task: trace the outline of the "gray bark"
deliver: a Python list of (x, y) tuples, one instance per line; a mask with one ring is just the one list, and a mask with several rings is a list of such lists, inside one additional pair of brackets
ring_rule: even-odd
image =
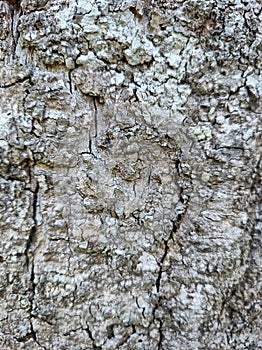
[(261, 349), (261, 222), (259, 193), (261, 142), (259, 138), (261, 111), (261, 1), (229, 0), (145, 1), (23, 0), (19, 1), (0, 1), (0, 186), (1, 238), (0, 275), (0, 348), (5, 350), (34, 349), (164, 350), (179, 349)]

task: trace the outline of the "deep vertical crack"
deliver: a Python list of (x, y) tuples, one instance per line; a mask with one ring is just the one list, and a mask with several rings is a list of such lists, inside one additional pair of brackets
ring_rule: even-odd
[[(32, 206), (32, 213), (33, 225), (32, 227), (27, 241), (25, 253), (26, 257), (26, 264), (28, 269), (29, 269), (30, 261), (30, 252), (32, 245), (34, 241), (35, 236), (37, 229), (37, 208), (38, 204), (39, 188), (39, 183), (36, 181), (35, 181), (34, 188), (32, 188), (33, 193)], [(33, 181), (30, 175), (31, 186)]]
[(95, 134), (94, 138), (98, 137), (97, 136), (98, 130), (97, 131), (98, 126), (97, 115), (98, 111), (97, 106), (97, 100), (96, 102), (97, 98), (95, 96), (93, 99), (94, 111), (95, 109), (94, 118), (95, 130)]
[[(17, 30), (18, 22), (22, 12), (21, 9), (20, 4), (20, 0), (8, 0), (9, 4), (11, 4), (10, 8), (11, 20), (11, 29), (13, 42), (12, 45), (12, 57), (15, 58), (17, 45), (20, 34), (21, 33)], [(17, 15), (18, 16), (17, 21), (15, 21), (15, 15)]]
[(163, 334), (162, 330), (163, 322), (161, 319), (158, 319), (159, 323), (159, 339), (157, 347), (157, 350), (162, 350), (163, 348), (162, 344), (163, 340)]
[(93, 98), (94, 114), (94, 133), (92, 136), (92, 132), (90, 129), (89, 133), (88, 152), (86, 152), (90, 154), (95, 158), (97, 158), (96, 151), (95, 152), (96, 146), (96, 140), (98, 133), (98, 123), (97, 116), (98, 112), (97, 103), (97, 97), (94, 96)]
[(43, 349), (47, 349), (42, 345), (41, 345), (37, 339), (36, 331), (34, 329), (32, 320), (33, 316), (33, 311), (35, 295), (36, 284), (35, 279), (34, 258), (33, 249), (33, 245), (35, 241), (37, 229), (38, 222), (37, 221), (37, 214), (39, 198), (39, 183), (34, 176), (31, 168), (29, 168), (29, 179), (31, 188), (32, 196), (32, 216), (33, 224), (28, 237), (25, 252), (27, 269), (30, 276), (29, 279), (29, 319), (30, 331), (27, 336), (32, 338), (39, 347)]
[[(158, 297), (152, 313), (153, 321), (158, 321), (158, 328), (159, 338), (157, 346), (157, 350), (163, 350), (163, 341), (164, 337), (163, 330), (163, 321), (158, 317), (156, 313), (158, 309), (161, 305), (162, 297), (160, 293), (161, 289), (161, 283), (163, 271), (164, 264), (169, 252), (170, 248), (170, 242), (175, 240), (175, 235), (178, 231), (181, 225), (183, 218), (187, 211), (189, 203), (189, 197), (184, 195), (184, 189), (182, 185), (180, 188), (180, 203), (183, 204), (183, 210), (177, 216), (176, 220), (172, 220), (172, 228), (168, 238), (164, 242), (164, 249), (163, 253), (159, 262), (159, 269), (157, 277), (155, 284), (157, 293), (158, 293)], [(180, 160), (178, 159), (175, 164), (177, 171), (178, 175), (181, 176), (180, 171)]]
[(185, 210), (182, 214), (178, 214), (177, 219), (176, 221), (172, 221), (172, 229), (168, 238), (164, 242), (164, 251), (159, 263), (159, 270), (158, 275), (156, 281), (156, 289), (159, 294), (160, 291), (162, 274), (163, 272), (163, 265), (165, 261), (169, 251), (169, 247), (170, 241), (174, 241), (174, 234), (176, 233), (180, 226), (184, 215), (186, 211), (186, 208)]
[[(186, 208), (182, 214), (178, 214), (176, 221), (172, 221), (172, 229), (168, 238), (164, 242), (164, 251), (159, 263), (159, 270), (157, 278), (155, 283), (157, 292), (160, 293), (161, 286), (161, 282), (163, 271), (163, 266), (168, 254), (170, 247), (170, 241), (174, 241), (174, 235), (178, 230), (181, 224), (184, 214), (185, 216)], [(159, 322), (158, 330), (159, 334), (159, 338), (157, 348), (157, 350), (161, 350), (163, 347), (162, 348), (163, 336), (163, 332), (162, 330), (163, 326), (163, 322), (160, 318), (156, 317), (156, 312), (159, 307), (161, 304), (162, 296), (159, 294), (158, 297), (155, 307), (154, 307), (152, 315), (153, 315), (153, 320), (155, 320)]]
[(68, 72), (69, 86), (70, 94), (73, 94), (73, 90), (72, 79), (72, 75), (73, 69), (70, 69)]
[(95, 339), (94, 339), (91, 331), (88, 325), (85, 326), (87, 327), (82, 329), (85, 331), (86, 331), (89, 337), (93, 344), (93, 350), (101, 350), (101, 347), (100, 346), (96, 346), (95, 341)]
[(159, 265), (159, 270), (158, 275), (156, 281), (156, 288), (158, 294), (160, 291), (161, 281), (163, 270), (163, 265), (168, 253), (169, 249), (169, 241), (173, 239), (173, 233), (172, 230), (168, 239), (164, 241), (164, 252), (160, 260)]
[[(176, 220), (172, 220), (172, 229), (169, 236), (165, 241), (164, 239), (164, 251), (159, 263), (159, 270), (157, 278), (155, 283), (157, 292), (158, 294), (160, 291), (161, 285), (161, 281), (163, 270), (163, 266), (165, 261), (168, 254), (170, 241), (174, 241), (174, 236), (175, 234), (178, 230), (181, 224), (182, 220), (184, 216), (187, 211), (188, 206), (189, 198), (185, 198), (183, 194), (183, 188), (181, 185), (180, 190), (180, 201), (184, 206), (183, 212), (178, 214)], [(178, 175), (181, 176), (180, 168), (181, 164), (180, 160), (178, 158), (175, 163), (175, 165)]]

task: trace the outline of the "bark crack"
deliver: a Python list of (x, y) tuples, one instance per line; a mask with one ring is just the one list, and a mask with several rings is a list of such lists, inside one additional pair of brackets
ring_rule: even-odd
[(86, 328), (83, 328), (84, 332), (85, 330), (93, 344), (93, 350), (101, 350), (101, 346), (96, 346), (95, 341), (95, 339), (94, 339), (91, 331), (88, 325), (86, 325)]
[(30, 79), (30, 76), (27, 76), (23, 78), (16, 81), (15, 82), (4, 85), (0, 85), (0, 88), (7, 88), (15, 86), (16, 84), (25, 82), (25, 81)]
[[(13, 43), (12, 44), (12, 55), (14, 59), (15, 57), (18, 40), (20, 35), (20, 33), (17, 29), (19, 18), (22, 12), (20, 6), (20, 0), (16, 1), (17, 0), (8, 0), (9, 4), (11, 4), (12, 5), (10, 9), (11, 19), (11, 27)], [(18, 16), (17, 20), (14, 19), (16, 19), (15, 17), (16, 13)]]
[[(158, 309), (161, 305), (162, 300), (162, 296), (160, 295), (161, 287), (162, 275), (164, 271), (164, 267), (170, 248), (170, 243), (175, 241), (175, 235), (178, 231), (180, 227), (184, 217), (187, 211), (189, 203), (189, 196), (185, 195), (184, 191), (184, 187), (182, 184), (180, 187), (180, 201), (183, 205), (183, 209), (182, 212), (178, 213), (176, 219), (171, 221), (172, 225), (172, 228), (168, 238), (164, 242), (164, 250), (159, 263), (159, 269), (157, 277), (155, 284), (158, 295), (157, 300), (152, 313), (153, 318), (153, 322), (156, 321), (158, 322), (158, 328), (159, 338), (157, 348), (157, 350), (163, 349), (163, 341), (164, 337), (163, 332), (163, 322), (160, 317), (157, 316), (156, 313)], [(176, 166), (177, 172), (179, 177), (181, 177), (181, 173), (180, 168), (181, 164), (178, 158), (176, 162)]]
[(159, 265), (159, 270), (158, 275), (156, 281), (156, 288), (158, 294), (160, 292), (161, 282), (162, 275), (163, 271), (163, 265), (166, 259), (169, 249), (169, 244), (170, 240), (173, 240), (173, 232), (171, 231), (170, 235), (167, 240), (164, 241), (164, 252), (160, 260)]
[(98, 111), (97, 106), (96, 97), (93, 98), (94, 109), (95, 111), (94, 116), (95, 132), (94, 138), (96, 138), (98, 133), (97, 132), (98, 125), (97, 122), (98, 124), (97, 117)]
[(73, 94), (73, 88), (72, 79), (72, 75), (73, 69), (70, 69), (68, 72), (69, 86), (70, 95), (71, 94)]
[(159, 339), (157, 347), (157, 350), (159, 350), (163, 349), (162, 343), (163, 341), (163, 334), (162, 330), (163, 322), (161, 319), (158, 319), (159, 323)]
[(39, 183), (34, 176), (31, 168), (29, 168), (29, 175), (30, 189), (32, 193), (32, 216), (33, 224), (29, 236), (27, 240), (25, 252), (26, 260), (26, 264), (28, 271), (30, 275), (29, 280), (29, 318), (30, 332), (26, 337), (32, 338), (39, 347), (43, 349), (47, 349), (39, 343), (36, 332), (34, 328), (32, 320), (34, 317), (33, 313), (35, 294), (36, 286), (35, 277), (35, 273), (33, 245), (35, 242), (35, 237), (36, 235), (38, 222), (37, 221), (37, 216), (39, 197)]
[(173, 224), (172, 230), (168, 238), (164, 242), (164, 251), (159, 263), (160, 268), (159, 269), (158, 276), (156, 280), (156, 289), (159, 294), (161, 286), (161, 281), (163, 270), (163, 266), (169, 251), (169, 247), (170, 241), (174, 241), (174, 234), (176, 233), (180, 226), (184, 215), (186, 211), (186, 209), (183, 214), (178, 214), (177, 219), (176, 221), (172, 221), (172, 226)]
[(30, 174), (31, 191), (33, 192), (32, 207), (32, 213), (33, 225), (32, 227), (27, 241), (25, 253), (26, 257), (26, 264), (29, 269), (30, 261), (30, 251), (32, 247), (37, 229), (37, 209), (38, 205), (39, 187), (39, 183), (34, 179), (33, 181), (31, 175)]
[[(172, 241), (174, 241), (174, 236), (177, 232), (182, 222), (184, 215), (186, 214), (189, 202), (189, 197), (184, 195), (184, 190), (182, 186), (181, 185), (180, 192), (180, 201), (184, 206), (184, 208), (182, 212), (178, 214), (176, 220), (172, 220), (172, 229), (169, 236), (165, 241), (164, 239), (164, 251), (160, 260), (159, 265), (159, 270), (158, 275), (156, 281), (156, 288), (158, 294), (160, 292), (161, 284), (161, 280), (163, 271), (163, 267), (169, 251), (170, 243)], [(180, 161), (178, 158), (176, 162), (176, 167), (178, 175), (181, 176), (180, 171)]]

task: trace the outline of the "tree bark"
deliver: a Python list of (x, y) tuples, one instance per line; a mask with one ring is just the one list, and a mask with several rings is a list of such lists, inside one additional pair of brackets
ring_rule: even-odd
[(261, 152), (260, 128), (262, 87), (261, 80), (261, 1), (229, 0), (143, 1), (23, 0), (19, 1), (0, 1), (0, 152), (1, 156), (0, 171), (1, 252), (0, 261), (0, 348), (6, 350), (33, 349), (122, 350), (225, 349), (240, 350), (261, 348), (261, 202), (260, 198)]

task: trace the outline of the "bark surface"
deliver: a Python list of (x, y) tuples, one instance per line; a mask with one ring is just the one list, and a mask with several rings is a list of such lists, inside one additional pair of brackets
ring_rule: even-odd
[(253, 350), (261, 348), (261, 203), (259, 194), (261, 170), (261, 56), (261, 1), (229, 0), (144, 1), (90, 0), (23, 0), (19, 1), (0, 1), (0, 223), (1, 229), (0, 258), (0, 348), (4, 350), (30, 349), (99, 350), (183, 350), (208, 349)]

